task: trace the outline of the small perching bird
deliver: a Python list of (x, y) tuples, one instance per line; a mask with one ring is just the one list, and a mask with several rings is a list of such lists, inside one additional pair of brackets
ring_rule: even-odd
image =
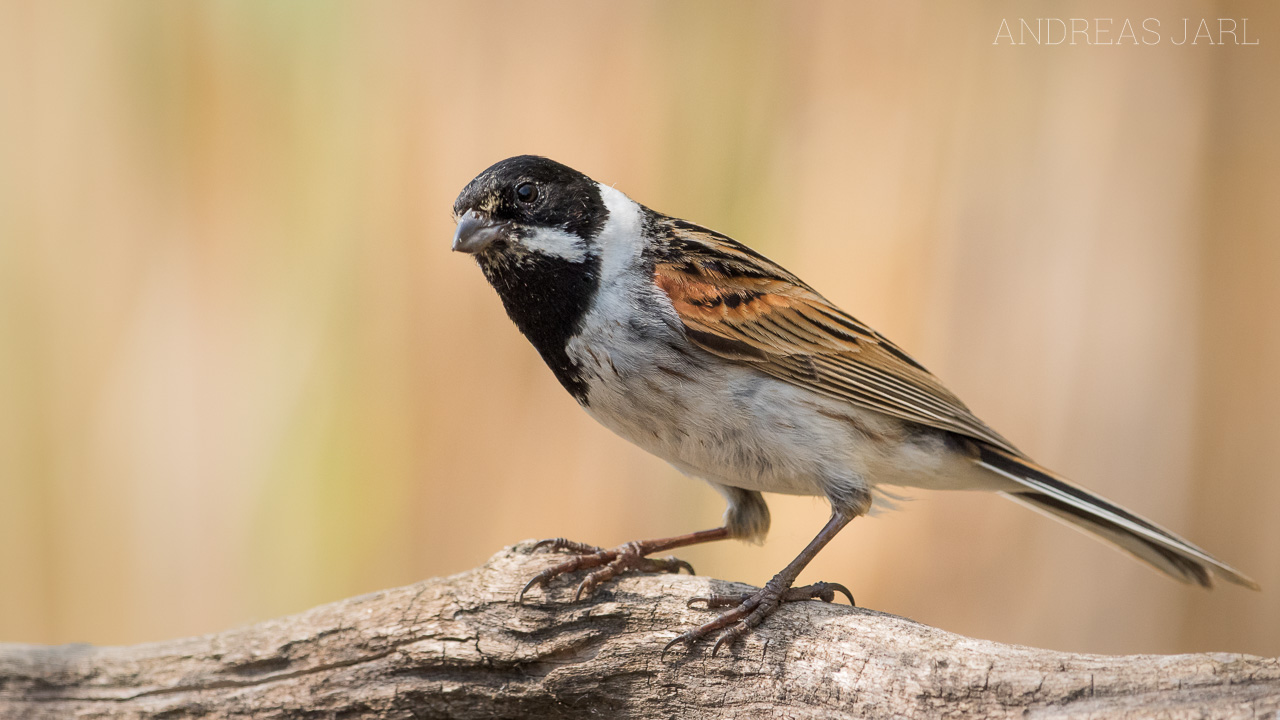
[(608, 429), (717, 489), (729, 502), (722, 527), (671, 538), (637, 541), (608, 550), (560, 539), (544, 543), (576, 556), (534, 577), (521, 593), (565, 573), (591, 568), (575, 598), (627, 570), (678, 572), (685, 562), (647, 556), (676, 548), (726, 538), (761, 540), (770, 526), (762, 491), (827, 497), (832, 517), (801, 554), (754, 594), (702, 598), (708, 607), (731, 607), (712, 621), (678, 636), (670, 644), (687, 643), (720, 631), (713, 650), (735, 641), (784, 602), (818, 598), (829, 602), (843, 587), (825, 582), (794, 588), (798, 574), (846, 523), (870, 510), (881, 486), (995, 491), (1091, 532), (1179, 580), (1211, 587), (1211, 574), (1256, 590), (1255, 582), (1188, 541), (1041, 468), (978, 418), (919, 363), (875, 331), (836, 307), (792, 273), (731, 238), (637, 204), (621, 192), (544, 157), (518, 156), (496, 163), (470, 182), (455, 201), (453, 250), (473, 254), (512, 320), (579, 404)]

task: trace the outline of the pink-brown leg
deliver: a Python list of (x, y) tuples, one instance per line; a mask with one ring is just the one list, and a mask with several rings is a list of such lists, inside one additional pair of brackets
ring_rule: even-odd
[(785, 602), (813, 598), (831, 602), (837, 590), (846, 594), (852, 603), (852, 595), (842, 586), (825, 583), (818, 583), (800, 588), (792, 588), (793, 583), (801, 571), (812, 559), (854, 516), (834, 512), (827, 524), (796, 558), (755, 593), (740, 596), (713, 595), (708, 598), (693, 598), (690, 603), (702, 601), (710, 608), (731, 606), (736, 602), (737, 606), (704, 625), (679, 635), (664, 647), (663, 655), (676, 644), (690, 646), (696, 641), (718, 631), (718, 635), (712, 650), (713, 658), (722, 646), (729, 646), (756, 626)]
[(533, 549), (548, 547), (553, 551), (565, 551), (575, 554), (573, 558), (545, 570), (534, 576), (519, 593), (516, 601), (521, 602), (527, 591), (536, 585), (544, 586), (559, 575), (598, 567), (581, 581), (575, 593), (574, 602), (601, 584), (629, 571), (650, 572), (679, 572), (682, 568), (694, 575), (692, 565), (675, 557), (655, 558), (646, 557), (651, 554), (681, 547), (730, 538), (729, 528), (723, 527), (669, 538), (635, 541), (611, 549), (607, 549), (559, 538), (540, 541)]

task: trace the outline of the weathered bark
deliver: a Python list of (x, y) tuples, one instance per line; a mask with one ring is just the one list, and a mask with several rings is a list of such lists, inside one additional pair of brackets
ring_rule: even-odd
[(517, 605), (514, 598), (525, 580), (560, 557), (529, 553), (527, 544), (505, 550), (474, 571), (327, 605), (298, 615), (214, 635), (131, 647), (0, 645), (0, 718), (191, 717), (301, 718), (520, 717), (699, 718), (708, 717), (1058, 717), (1274, 717), (1280, 707), (1280, 660), (1230, 654), (1116, 657), (1059, 653), (965, 638), (884, 613), (811, 601), (788, 605), (730, 651), (712, 659), (704, 645), (659, 656), (666, 641), (710, 615), (684, 606), (692, 595), (743, 588), (707, 578), (665, 575), (626, 578), (606, 585), (588, 600), (571, 604), (572, 585), (563, 581)]

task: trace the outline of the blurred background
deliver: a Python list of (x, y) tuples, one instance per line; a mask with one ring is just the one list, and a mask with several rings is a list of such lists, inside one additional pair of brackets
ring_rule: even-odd
[[(715, 526), (724, 507), (717, 494), (601, 429), (574, 404), (511, 324), (471, 259), (450, 253), (452, 199), (479, 170), (511, 154), (544, 153), (662, 210), (716, 228), (762, 250), (913, 353), (995, 427), (1046, 465), (1190, 538), (1259, 580), (1265, 591), (1185, 588), (1119, 553), (996, 496), (916, 493), (904, 510), (852, 523), (801, 577), (847, 583), (861, 604), (983, 639), (1104, 653), (1222, 651), (1280, 655), (1280, 132), (1280, 4), (1258, 2), (1081, 2), (707, 3), (4, 2), (0, 7), (0, 641), (129, 643), (209, 632), (467, 568), (517, 540), (560, 535), (604, 545)], [(703, 574), (761, 584), (791, 559), (827, 519), (823, 500), (771, 496), (775, 528), (764, 547), (720, 543), (684, 553)], [(1165, 39), (1154, 46), (993, 46), (1001, 21), (1040, 16), (1115, 19), (1160, 18)], [(1184, 18), (1248, 18), (1248, 46), (1173, 46)]]

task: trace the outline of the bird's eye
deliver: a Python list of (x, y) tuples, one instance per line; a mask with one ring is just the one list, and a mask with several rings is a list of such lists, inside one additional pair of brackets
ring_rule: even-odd
[(533, 203), (538, 197), (538, 188), (533, 182), (524, 182), (515, 187), (515, 194), (517, 199), (521, 202), (527, 204)]

